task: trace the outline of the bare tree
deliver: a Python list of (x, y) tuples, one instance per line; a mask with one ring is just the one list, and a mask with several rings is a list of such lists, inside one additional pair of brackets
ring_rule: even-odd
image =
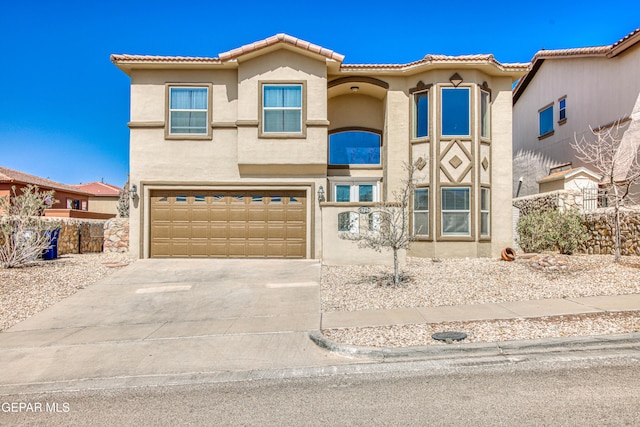
[(393, 192), (394, 202), (383, 202), (376, 204), (369, 216), (368, 227), (348, 227), (352, 229), (356, 229), (359, 231), (342, 234), (341, 238), (356, 242), (360, 248), (370, 248), (380, 253), (384, 247), (393, 251), (394, 270), (393, 281), (394, 285), (398, 286), (400, 282), (398, 252), (399, 250), (408, 248), (410, 243), (415, 240), (415, 234), (411, 232), (410, 227), (411, 202), (416, 183), (414, 176), (417, 167), (406, 163), (404, 167), (407, 173), (407, 178), (403, 182), (402, 189)]
[(615, 232), (615, 261), (620, 262), (621, 252), (620, 209), (631, 202), (632, 194), (632, 187), (640, 183), (640, 166), (637, 143), (632, 140), (627, 140), (623, 143), (623, 125), (619, 119), (610, 126), (594, 130), (590, 128), (593, 138), (589, 139), (574, 137), (575, 143), (571, 144), (572, 148), (576, 150), (578, 159), (589, 165), (602, 175), (600, 185), (604, 192), (609, 204), (613, 208)]
[(33, 261), (39, 257), (43, 251), (51, 247), (51, 231), (60, 226), (59, 222), (45, 220), (42, 216), (45, 208), (55, 202), (53, 198), (54, 191), (39, 191), (38, 186), (27, 185), (18, 196), (15, 185), (11, 188), (13, 197), (5, 196), (0, 198), (0, 267), (9, 268), (21, 266)]

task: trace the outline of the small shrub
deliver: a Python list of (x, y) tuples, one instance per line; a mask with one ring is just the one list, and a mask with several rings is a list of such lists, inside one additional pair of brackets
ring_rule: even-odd
[(50, 237), (47, 232), (59, 227), (59, 222), (46, 220), (42, 217), (45, 207), (54, 202), (53, 191), (40, 192), (38, 187), (30, 185), (21, 190), (20, 195), (17, 194), (16, 187), (12, 187), (13, 198), (6, 196), (0, 198), (0, 267), (7, 268), (16, 267), (30, 263), (39, 257), (43, 251), (50, 248)]
[(557, 250), (563, 254), (571, 254), (577, 250), (581, 243), (583, 243), (587, 237), (587, 230), (582, 215), (575, 211), (570, 210), (562, 212), (555, 210), (552, 211), (547, 210), (543, 211), (535, 211), (520, 218), (517, 225), (519, 237), (518, 242), (519, 246), (526, 252), (538, 252), (553, 250)]

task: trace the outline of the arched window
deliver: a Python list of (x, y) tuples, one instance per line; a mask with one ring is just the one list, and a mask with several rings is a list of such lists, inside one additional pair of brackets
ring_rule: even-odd
[(381, 164), (381, 136), (378, 132), (363, 130), (349, 130), (345, 131), (339, 131), (329, 135), (329, 165), (355, 165), (378, 166)]

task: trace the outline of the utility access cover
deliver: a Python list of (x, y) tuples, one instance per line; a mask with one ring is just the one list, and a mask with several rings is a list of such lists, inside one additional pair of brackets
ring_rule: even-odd
[(458, 341), (465, 340), (463, 339), (467, 338), (467, 334), (462, 332), (440, 332), (432, 335), (432, 338), (439, 341), (443, 341), (447, 342)]

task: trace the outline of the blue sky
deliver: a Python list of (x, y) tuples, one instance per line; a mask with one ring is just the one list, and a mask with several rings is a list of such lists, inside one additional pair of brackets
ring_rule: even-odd
[(283, 32), (346, 55), (345, 63), (403, 63), (417, 60), (428, 54), (461, 54), (492, 53), (500, 62), (528, 62), (538, 50), (611, 44), (640, 26), (638, 1), (622, 0), (615, 3), (615, 10), (605, 9), (608, 4), (595, 1), (481, 2), (460, 0), (455, 2), (405, 1), (386, 2), (364, 1), (318, 2), (208, 1), (86, 1), (5, 1), (0, 10), (0, 75), (4, 84), (0, 98), (0, 165), (68, 184), (103, 180), (123, 186), (128, 170), (129, 131), (126, 125), (129, 119), (129, 78), (111, 63), (109, 57), (113, 53), (197, 56), (216, 56), (220, 53)]

